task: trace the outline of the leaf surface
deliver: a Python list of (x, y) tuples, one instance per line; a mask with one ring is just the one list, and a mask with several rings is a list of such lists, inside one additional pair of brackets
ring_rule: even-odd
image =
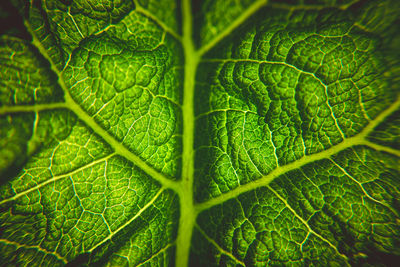
[(151, 1), (30, 1), (14, 0), (0, 7), (0, 15), (18, 17), (20, 23), (0, 31), (0, 176), (0, 262), (13, 266), (40, 265), (177, 266), (289, 266), (386, 265), (400, 257), (400, 151), (399, 108), (400, 56), (398, 52), (400, 9), (398, 1), (307, 1)]

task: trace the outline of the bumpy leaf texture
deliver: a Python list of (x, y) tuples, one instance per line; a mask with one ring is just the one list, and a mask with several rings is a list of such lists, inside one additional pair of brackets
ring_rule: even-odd
[(0, 264), (7, 266), (79, 266), (84, 265), (107, 266), (385, 266), (400, 256), (400, 0), (209, 0), (203, 1), (177, 0), (13, 0), (2, 2), (0, 8), (0, 117)]

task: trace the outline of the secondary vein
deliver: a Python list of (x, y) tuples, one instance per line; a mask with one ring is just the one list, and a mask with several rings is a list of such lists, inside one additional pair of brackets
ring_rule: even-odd
[(338, 144), (318, 153), (304, 156), (298, 160), (279, 167), (259, 179), (236, 188), (227, 193), (221, 195), (204, 202), (195, 204), (197, 214), (216, 205), (220, 204), (241, 194), (269, 184), (276, 178), (290, 171), (300, 168), (305, 165), (316, 161), (328, 158), (348, 148), (360, 145), (371, 144), (370, 142), (366, 142), (368, 136), (374, 129), (378, 125), (394, 112), (400, 108), (400, 96), (391, 106), (382, 112), (374, 119), (358, 134), (348, 138)]
[(26, 105), (5, 106), (0, 106), (0, 115), (3, 115), (13, 113), (34, 112), (39, 112), (41, 111), (54, 109), (67, 108), (66, 103), (62, 102), (63, 103), (46, 103), (42, 104)]
[(178, 183), (172, 180), (156, 170), (139, 157), (131, 152), (110, 134), (105, 130), (88, 114), (78, 105), (69, 93), (69, 92), (62, 76), (62, 72), (58, 70), (58, 69), (49, 55), (35, 34), (28, 21), (24, 21), (25, 25), (29, 33), (31, 34), (33, 39), (32, 43), (50, 63), (51, 69), (58, 77), (58, 82), (64, 93), (65, 103), (66, 107), (70, 110), (82, 121), (109, 144), (114, 150), (118, 154), (131, 161), (145, 172), (163, 185), (164, 187), (176, 190)]
[(203, 55), (212, 48), (223, 39), (226, 37), (246, 20), (263, 6), (267, 4), (268, 0), (259, 0), (254, 3), (244, 12), (223, 31), (217, 36), (208, 43), (203, 46), (199, 49), (199, 55)]

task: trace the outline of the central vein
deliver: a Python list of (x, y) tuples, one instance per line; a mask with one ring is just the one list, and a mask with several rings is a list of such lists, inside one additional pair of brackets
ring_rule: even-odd
[(193, 43), (192, 36), (192, 23), (191, 6), (189, 0), (182, 1), (183, 33), (182, 41), (185, 59), (184, 72), (183, 105), (182, 104), (183, 128), (183, 140), (182, 163), (182, 176), (179, 193), (180, 197), (180, 211), (181, 211), (178, 231), (176, 255), (176, 266), (188, 266), (191, 238), (196, 216), (194, 212), (193, 197), (194, 163), (194, 124), (195, 120), (194, 111), (194, 102), (195, 76), (199, 60), (199, 57)]

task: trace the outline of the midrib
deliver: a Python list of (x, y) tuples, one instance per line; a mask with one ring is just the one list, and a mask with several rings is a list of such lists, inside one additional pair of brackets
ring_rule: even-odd
[(194, 111), (194, 102), (195, 76), (199, 60), (199, 55), (196, 50), (192, 38), (192, 16), (190, 0), (183, 0), (182, 5), (183, 31), (182, 42), (185, 57), (184, 72), (183, 105), (182, 104), (183, 130), (182, 172), (182, 177), (180, 181), (180, 187), (178, 193), (180, 197), (180, 215), (177, 240), (176, 245), (176, 266), (188, 266), (192, 234), (196, 217), (193, 200), (194, 160), (194, 124), (195, 120)]

